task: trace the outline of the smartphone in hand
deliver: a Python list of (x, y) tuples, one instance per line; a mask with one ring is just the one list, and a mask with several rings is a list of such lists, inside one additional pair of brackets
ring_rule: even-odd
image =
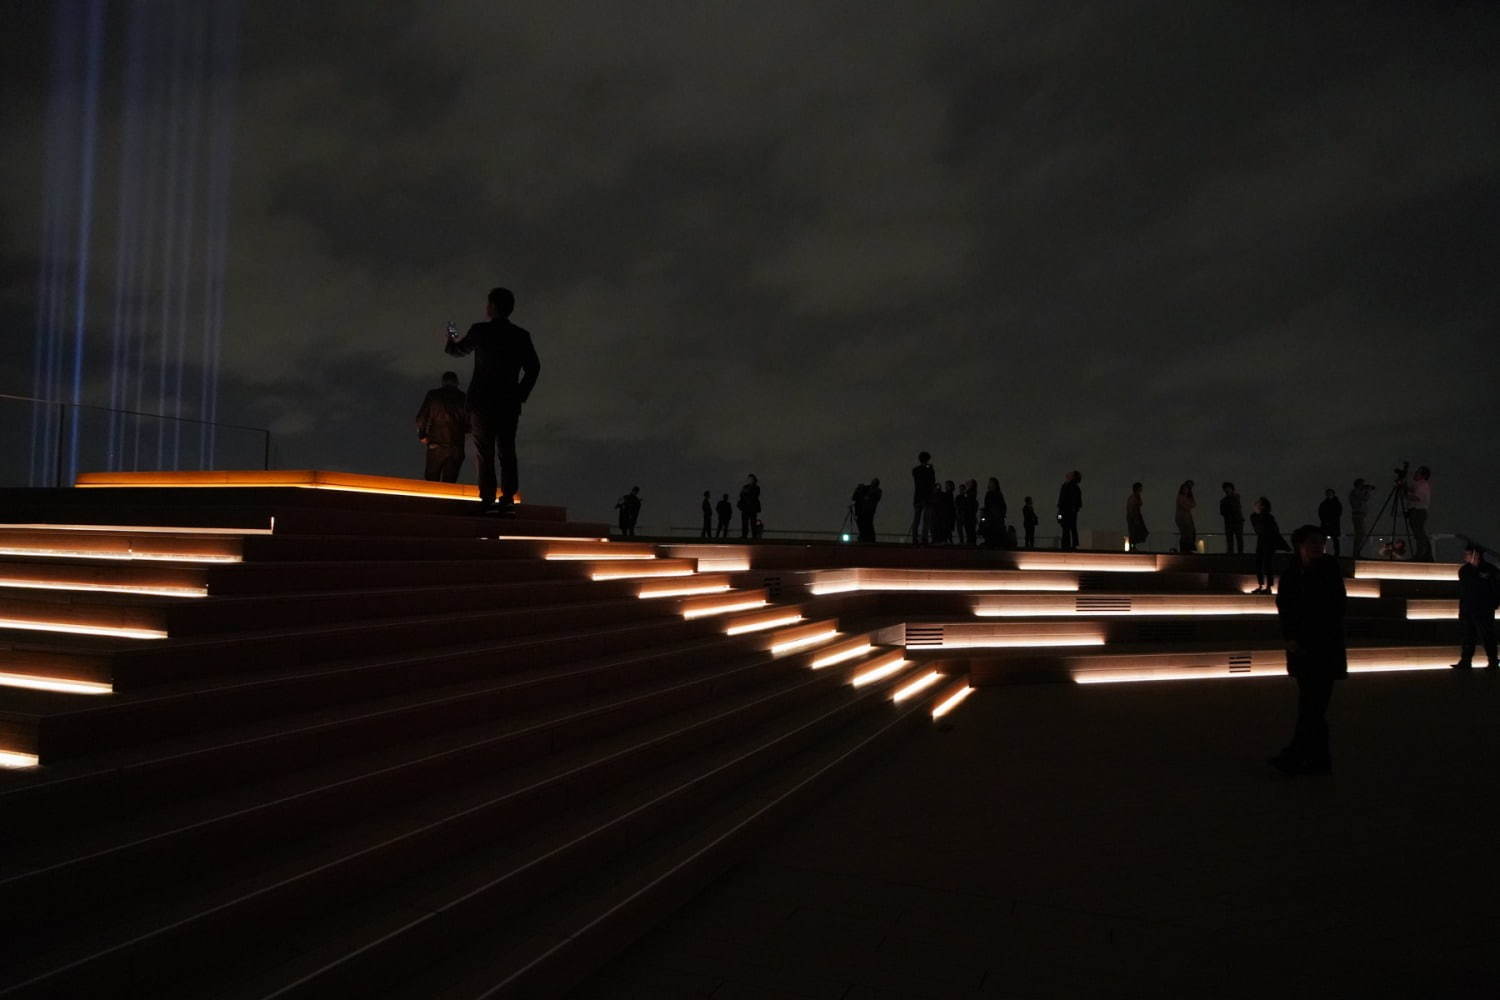
[(455, 322), (449, 321), (446, 325), (446, 330), (447, 336), (450, 341), (456, 341), (459, 337), (459, 332)]

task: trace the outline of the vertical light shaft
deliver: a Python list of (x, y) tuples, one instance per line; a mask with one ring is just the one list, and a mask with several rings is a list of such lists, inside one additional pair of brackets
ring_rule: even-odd
[[(71, 402), (82, 404), (83, 365), (87, 308), (87, 288), (92, 230), (94, 173), (105, 10), (104, 0), (91, 0), (87, 14), (87, 40), (81, 132), (82, 145), (78, 196), (79, 214), (77, 237), (78, 242), (74, 299), (74, 314)], [(68, 482), (76, 477), (79, 465), (80, 413), (75, 407), (70, 419), (68, 468)]]

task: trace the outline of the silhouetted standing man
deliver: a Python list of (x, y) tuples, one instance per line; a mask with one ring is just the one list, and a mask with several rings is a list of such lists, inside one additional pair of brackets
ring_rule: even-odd
[(634, 536), (641, 505), (638, 486), (633, 486), (630, 492), (621, 497), (615, 506), (619, 512), (618, 521), (621, 536)]
[(914, 487), (913, 500), (914, 514), (911, 529), (911, 539), (914, 544), (921, 544), (927, 541), (931, 526), (928, 522), (928, 509), (937, 483), (935, 470), (931, 463), (931, 455), (924, 450), (918, 456), (918, 465), (912, 468), (912, 475)]
[(1335, 680), (1348, 676), (1343, 622), (1347, 594), (1337, 560), (1324, 554), (1325, 540), (1321, 528), (1305, 524), (1292, 534), (1293, 560), (1282, 576), (1275, 601), (1287, 650), (1287, 669), (1298, 685), (1298, 714), (1292, 742), (1269, 762), (1284, 774), (1326, 774), (1332, 770), (1326, 716)]
[(1328, 487), (1325, 491), (1325, 497), (1319, 505), (1317, 512), (1320, 526), (1326, 537), (1332, 542), (1334, 557), (1341, 556), (1341, 522), (1343, 507), (1334, 489)]
[(1498, 669), (1495, 612), (1500, 603), (1500, 575), (1495, 566), (1485, 561), (1483, 547), (1471, 542), (1465, 549), (1464, 562), (1458, 572), (1460, 588), (1459, 614), (1463, 624), (1463, 634), (1460, 660), (1452, 666), (1461, 670), (1471, 669), (1473, 656), (1477, 645), (1482, 645), (1486, 653), (1488, 670)]
[(428, 391), (416, 416), (418, 438), (426, 447), (425, 480), (456, 483), (463, 463), (465, 439), (469, 424), (465, 393), (458, 388), (458, 376), (454, 371), (443, 372), (441, 386)]
[(874, 519), (878, 505), (883, 495), (878, 478), (873, 478), (855, 502), (855, 511), (859, 542), (876, 542)]
[(726, 492), (716, 506), (716, 512), (718, 520), (716, 538), (727, 538), (733, 514), (733, 506)]
[(761, 509), (760, 495), (761, 491), (755, 474), (750, 474), (741, 489), (737, 505), (741, 513), (742, 539), (757, 537), (755, 530), (758, 515)]
[(1079, 538), (1077, 524), (1078, 513), (1082, 507), (1081, 482), (1081, 472), (1074, 470), (1068, 474), (1060, 489), (1057, 508), (1061, 532), (1060, 547), (1064, 550), (1076, 550), (1079, 546)]
[(1369, 497), (1375, 488), (1362, 478), (1356, 478), (1348, 497), (1353, 536), (1353, 556), (1359, 559), (1366, 537), (1366, 520)]
[(1233, 483), (1227, 481), (1222, 484), (1223, 494), (1219, 504), (1219, 509), (1224, 525), (1226, 540), (1226, 552), (1230, 554), (1243, 554), (1244, 550), (1243, 532), (1245, 520), (1241, 499)]
[(708, 539), (712, 538), (713, 520), (713, 510), (710, 491), (705, 490), (702, 495), (701, 508), (702, 517), (701, 538)]
[(1415, 550), (1411, 558), (1422, 561), (1432, 561), (1433, 557), (1431, 542), (1426, 530), (1426, 525), (1431, 501), (1430, 470), (1425, 464), (1416, 469), (1407, 488), (1407, 521), (1412, 534)]
[(1029, 550), (1035, 547), (1035, 538), (1036, 528), (1039, 520), (1035, 512), (1032, 498), (1028, 495), (1024, 500), (1022, 511), (1025, 546)]
[(487, 322), (474, 324), (461, 339), (449, 341), (444, 350), (454, 356), (476, 355), (467, 396), (478, 465), (478, 485), (482, 512), (495, 506), (496, 477), (495, 462), (497, 448), (500, 462), (500, 506), (503, 513), (512, 505), (519, 486), (516, 435), (521, 410), (534, 388), (541, 368), (529, 331), (509, 322), (515, 303), (514, 294), (505, 288), (494, 288), (488, 294), (486, 310)]

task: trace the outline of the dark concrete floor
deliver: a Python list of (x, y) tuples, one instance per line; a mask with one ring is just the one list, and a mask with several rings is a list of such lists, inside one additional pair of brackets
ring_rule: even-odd
[(1280, 779), (1263, 762), (1288, 737), (1295, 703), (1291, 680), (1272, 678), (1091, 686), (1055, 685), (981, 689), (957, 712), (950, 731), (922, 731), (839, 789), (582, 986), (577, 997), (849, 998), (948, 997), (1492, 997), (1500, 994), (1500, 866), (1496, 862), (1500, 817), (1500, 678), (1490, 672), (1355, 675), (1336, 690), (1331, 717), (1336, 773), (1332, 777)]

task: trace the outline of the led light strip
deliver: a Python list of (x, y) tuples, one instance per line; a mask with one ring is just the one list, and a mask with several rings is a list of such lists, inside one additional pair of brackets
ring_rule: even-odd
[(12, 751), (6, 751), (0, 750), (0, 768), (7, 769), (17, 769), (38, 766), (40, 760), (36, 755)]
[(201, 598), (208, 596), (207, 587), (173, 586), (141, 586), (126, 584), (105, 584), (81, 582), (58, 582), (0, 578), (0, 587), (24, 589), (57, 590), (120, 593), (154, 596)]
[(829, 630), (771, 645), (770, 650), (773, 656), (819, 644), (836, 637), (840, 634), (837, 630)]
[(739, 601), (735, 603), (688, 609), (682, 612), (682, 616), (688, 620), (715, 615), (759, 608), (766, 606), (768, 602), (764, 599)]
[(688, 569), (673, 569), (651, 570), (642, 569), (640, 570), (603, 570), (591, 574), (590, 579), (597, 581), (628, 579), (666, 577), (687, 577), (696, 575), (694, 570)]
[(1023, 608), (976, 608), (973, 613), (978, 617), (1003, 617), (1014, 618), (1037, 617), (1082, 617), (1175, 616), (1229, 616), (1274, 615), (1278, 613), (1274, 607), (1262, 608), (1210, 608), (1148, 606), (1137, 609), (1127, 610), (1029, 609)]
[(937, 683), (944, 675), (935, 669), (930, 672), (906, 684), (893, 693), (891, 699), (893, 703), (899, 703), (915, 695)]
[(874, 648), (868, 642), (862, 645), (853, 647), (815, 659), (810, 664), (811, 669), (819, 669), (860, 657), (867, 654)]
[(853, 687), (862, 687), (894, 675), (900, 672), (913, 662), (899, 657), (891, 662), (875, 667), (853, 677), (850, 682)]
[[(1223, 667), (1209, 667), (1197, 670), (1185, 669), (1101, 671), (1073, 674), (1072, 679), (1075, 684), (1098, 684), (1185, 680), (1189, 681), (1278, 677), (1286, 677), (1285, 668), (1278, 666), (1257, 671), (1226, 672)], [(1438, 661), (1409, 663), (1393, 662), (1377, 662), (1366, 664), (1349, 664), (1349, 673), (1374, 673), (1430, 671), (1451, 669), (1444, 658)]]
[(76, 681), (32, 675), (13, 674), (0, 672), (0, 686), (66, 693), (95, 695), (112, 693), (112, 686), (108, 684), (82, 681)]
[(45, 622), (0, 618), (0, 628), (125, 638), (140, 639), (163, 639), (168, 637), (167, 632), (153, 629)]
[(17, 548), (0, 546), (0, 555), (11, 556), (57, 558), (80, 558), (122, 561), (136, 560), (205, 563), (238, 563), (243, 560), (239, 555), (152, 553), (136, 553), (103, 552), (72, 549)]
[[(548, 561), (597, 561), (620, 560), (652, 560), (657, 558), (655, 553), (588, 552), (566, 553), (550, 553), (545, 554), (543, 558)], [(517, 537), (504, 539), (510, 541), (525, 540)]]
[(799, 613), (766, 620), (731, 626), (724, 631), (726, 635), (740, 635), (795, 624), (802, 621), (804, 617)]
[(643, 599), (662, 597), (675, 597), (698, 596), (729, 592), (732, 588), (729, 584), (723, 584), (713, 585), (706, 585), (682, 587), (668, 587), (660, 589), (652, 589), (644, 588), (636, 594), (638, 598)]
[(1106, 639), (1101, 636), (1055, 636), (1051, 637), (1019, 637), (1013, 638), (999, 637), (952, 641), (944, 641), (941, 648), (1040, 648), (1102, 646), (1106, 645)]
[(947, 714), (973, 693), (974, 687), (967, 685), (933, 707), (931, 715), (933, 719), (937, 719)]
[(272, 534), (272, 528), (232, 528), (130, 525), (64, 524), (56, 523), (7, 523), (0, 527), (0, 532), (15, 530), (39, 531), (96, 532), (112, 532), (122, 534), (190, 534), (213, 535), (229, 539), (248, 534), (261, 535)]

